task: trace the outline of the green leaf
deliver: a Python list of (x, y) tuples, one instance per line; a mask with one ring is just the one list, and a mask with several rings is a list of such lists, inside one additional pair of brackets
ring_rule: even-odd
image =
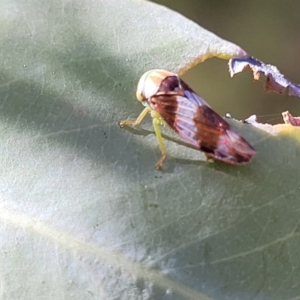
[[(241, 56), (245, 53), (241, 48), (217, 37), (176, 13), (145, 1), (78, 1), (13, 0), (0, 2), (1, 37), (1, 116), (0, 120), (1, 158), (0, 196), (1, 268), (1, 297), (8, 299), (252, 299), (279, 299), (296, 297), (300, 294), (299, 277), (299, 149), (299, 132), (293, 127), (288, 133), (280, 129), (275, 135), (231, 120), (232, 125), (254, 145), (258, 152), (252, 163), (241, 168), (214, 162), (206, 162), (203, 154), (171, 141), (167, 141), (168, 156), (163, 173), (153, 169), (160, 154), (149, 121), (142, 124), (141, 129), (127, 130), (119, 128), (118, 122), (123, 119), (137, 116), (143, 107), (135, 100), (135, 84), (144, 71), (153, 68), (162, 68), (182, 72), (191, 66), (213, 55), (225, 58)], [(167, 128), (165, 134), (173, 136)]]

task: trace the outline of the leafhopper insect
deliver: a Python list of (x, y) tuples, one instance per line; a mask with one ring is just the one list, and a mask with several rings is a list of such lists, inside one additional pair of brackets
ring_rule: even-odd
[(241, 136), (219, 115), (176, 74), (165, 70), (155, 69), (144, 73), (140, 79), (137, 88), (136, 97), (145, 107), (136, 120), (124, 120), (119, 123), (121, 127), (128, 125), (137, 126), (149, 112), (153, 120), (153, 126), (162, 155), (156, 165), (156, 169), (161, 169), (167, 153), (161, 133), (160, 126), (166, 123), (186, 142), (191, 145), (204, 152), (208, 159), (213, 159), (222, 161), (229, 164), (240, 165), (248, 163), (256, 152), (254, 148)]

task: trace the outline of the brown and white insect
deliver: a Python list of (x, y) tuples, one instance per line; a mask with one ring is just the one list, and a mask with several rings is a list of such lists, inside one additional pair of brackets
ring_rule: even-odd
[(162, 156), (156, 165), (157, 170), (161, 168), (167, 154), (160, 130), (160, 126), (166, 123), (176, 132), (181, 136), (183, 140), (204, 152), (207, 157), (232, 164), (239, 165), (248, 163), (256, 152), (252, 146), (242, 137), (220, 116), (176, 74), (165, 70), (156, 69), (145, 72), (139, 81), (136, 94), (137, 98), (145, 107), (145, 108), (135, 121), (129, 120), (120, 121), (120, 126), (130, 125), (137, 126), (149, 112), (153, 120), (153, 125), (161, 152)]

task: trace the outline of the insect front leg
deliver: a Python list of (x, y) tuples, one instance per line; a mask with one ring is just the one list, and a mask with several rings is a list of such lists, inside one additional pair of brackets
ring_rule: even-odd
[(154, 111), (151, 111), (151, 116), (153, 117), (153, 125), (154, 129), (157, 139), (162, 155), (162, 156), (156, 165), (156, 169), (158, 169), (158, 170), (162, 168), (163, 161), (164, 161), (167, 155), (167, 153), (163, 139), (161, 134), (160, 125), (164, 124), (159, 114), (155, 112), (156, 113), (152, 113)]
[(135, 126), (141, 123), (141, 122), (145, 117), (151, 110), (151, 108), (150, 107), (146, 107), (141, 113), (135, 121), (133, 120), (124, 120), (119, 122), (119, 126), (122, 127), (127, 126), (125, 125), (130, 125)]

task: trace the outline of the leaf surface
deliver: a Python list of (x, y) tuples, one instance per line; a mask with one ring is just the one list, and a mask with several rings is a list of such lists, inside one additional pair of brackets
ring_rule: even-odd
[(300, 97), (300, 85), (293, 82), (288, 79), (278, 70), (276, 66), (268, 64), (266, 64), (259, 60), (253, 57), (249, 56), (249, 57), (240, 58), (236, 58), (230, 59), (229, 64), (229, 68), (231, 76), (242, 71), (245, 67), (249, 67), (252, 70), (254, 79), (259, 81), (260, 74), (264, 74), (266, 76), (265, 87), (266, 92), (276, 92), (282, 95), (287, 88), (288, 90), (288, 94), (294, 96)]
[[(2, 58), (0, 62), (1, 94), (0, 126), (1, 156), (0, 190), (1, 296), (8, 299), (248, 299), (280, 299), (297, 297), (299, 293), (299, 157), (299, 130), (287, 126), (273, 134), (232, 120), (232, 125), (259, 151), (252, 163), (242, 168), (205, 161), (203, 154), (172, 141), (166, 142), (169, 154), (163, 173), (154, 169), (159, 153), (149, 118), (140, 128), (129, 131), (120, 129), (117, 122), (128, 117), (136, 117), (143, 108), (135, 99), (136, 82), (144, 71), (157, 67), (180, 72), (205, 59), (215, 55), (224, 58), (240, 57), (246, 54), (240, 47), (219, 38), (176, 13), (145, 1), (2, 1), (0, 7)], [(165, 133), (173, 137), (172, 133), (166, 128)]]

